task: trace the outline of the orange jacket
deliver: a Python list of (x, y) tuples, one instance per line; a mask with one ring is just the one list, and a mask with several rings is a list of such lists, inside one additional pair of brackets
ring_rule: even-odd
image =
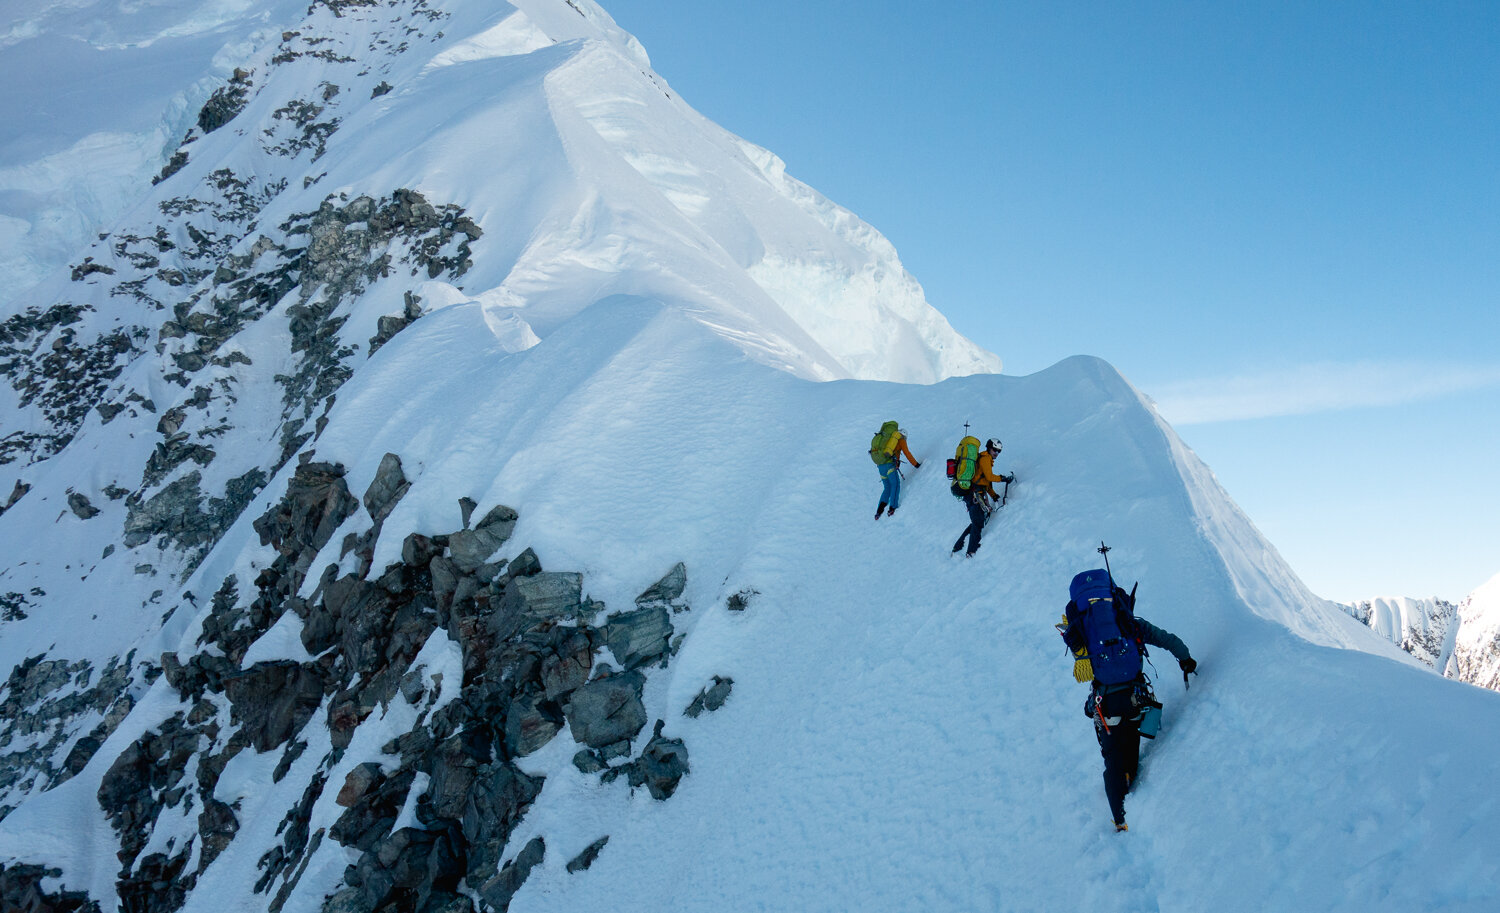
[(982, 450), (978, 457), (972, 483), (973, 487), (990, 495), (994, 494), (993, 484), (997, 482), (1003, 482), (1004, 478), (1000, 475), (996, 474), (993, 468), (993, 456), (986, 450)]
[(898, 445), (894, 457), (894, 462), (899, 466), (901, 454), (904, 455), (914, 468), (919, 468), (920, 464), (911, 453), (907, 446), (907, 440), (904, 434), (898, 436)]

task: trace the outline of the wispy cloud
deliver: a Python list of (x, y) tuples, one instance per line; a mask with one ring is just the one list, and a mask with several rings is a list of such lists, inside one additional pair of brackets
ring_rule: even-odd
[(1359, 362), (1355, 363), (1317, 363), (1280, 370), (1175, 383), (1150, 392), (1162, 415), (1174, 424), (1182, 425), (1306, 414), (1360, 407), (1396, 405), (1500, 385), (1500, 365), (1470, 366), (1409, 362)]

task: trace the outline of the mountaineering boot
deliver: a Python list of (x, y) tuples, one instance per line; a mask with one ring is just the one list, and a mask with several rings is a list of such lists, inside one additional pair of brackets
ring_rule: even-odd
[(888, 507), (887, 510), (886, 516), (889, 517), (893, 516), (896, 511), (896, 507)]
[(880, 502), (875, 513), (875, 519), (877, 520), (881, 518), (882, 514), (887, 508), (886, 502)]
[(1116, 832), (1128, 832), (1128, 825), (1124, 821), (1120, 821), (1115, 823), (1114, 827)]

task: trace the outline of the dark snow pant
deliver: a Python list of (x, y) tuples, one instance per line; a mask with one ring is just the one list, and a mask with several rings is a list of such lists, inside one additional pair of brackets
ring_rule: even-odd
[(1115, 824), (1123, 823), (1125, 819), (1123, 803), (1124, 797), (1137, 775), (1140, 743), (1138, 709), (1132, 701), (1133, 688), (1104, 695), (1103, 714), (1109, 721), (1118, 718), (1118, 722), (1105, 723), (1095, 716), (1094, 725), (1104, 763), (1103, 779), (1108, 802)]
[(969, 526), (963, 531), (953, 547), (952, 551), (956, 552), (964, 548), (967, 539), (967, 555), (971, 556), (980, 548), (982, 530), (987, 516), (977, 494), (970, 490), (963, 493), (961, 497), (966, 507), (970, 521)]

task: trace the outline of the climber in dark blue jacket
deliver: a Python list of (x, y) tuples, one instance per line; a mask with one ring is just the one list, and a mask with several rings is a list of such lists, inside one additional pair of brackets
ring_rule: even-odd
[(1177, 659), (1185, 677), (1198, 667), (1182, 639), (1134, 615), (1134, 597), (1115, 585), (1105, 568), (1077, 574), (1070, 588), (1072, 597), (1057, 628), (1074, 657), (1074, 678), (1092, 685), (1084, 711), (1093, 721), (1104, 762), (1104, 784), (1116, 831), (1126, 831), (1123, 800), (1138, 775), (1140, 736), (1154, 737), (1161, 707), (1141, 666), (1147, 644), (1165, 649)]

